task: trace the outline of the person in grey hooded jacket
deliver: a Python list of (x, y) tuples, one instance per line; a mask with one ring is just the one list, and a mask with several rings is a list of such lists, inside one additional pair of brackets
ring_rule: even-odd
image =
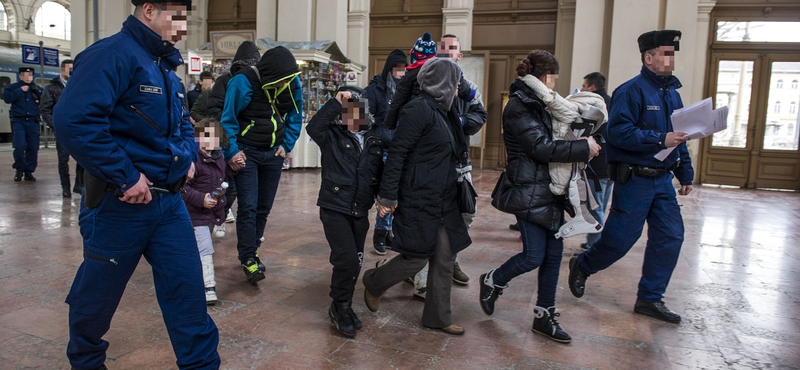
[(392, 286), (412, 276), (430, 262), (427, 297), (422, 318), (422, 326), (441, 330), (452, 335), (463, 335), (464, 329), (452, 323), (450, 299), (451, 283), (455, 253), (466, 248), (471, 242), (456, 201), (457, 174), (455, 170), (458, 157), (468, 148), (462, 135), (452, 135), (461, 128), (459, 119), (450, 110), (461, 73), (456, 63), (449, 59), (437, 58), (426, 62), (416, 76), (422, 92), (403, 107), (400, 113), (395, 137), (390, 147), (377, 199), (379, 213), (383, 215), (393, 212), (395, 217), (393, 227), (395, 234), (392, 248), (401, 255), (365, 272), (363, 279), (367, 307), (373, 312), (378, 310), (381, 295)]

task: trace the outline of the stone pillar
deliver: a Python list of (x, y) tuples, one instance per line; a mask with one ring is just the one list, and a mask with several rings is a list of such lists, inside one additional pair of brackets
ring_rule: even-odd
[(604, 45), (605, 9), (605, 1), (591, 0), (577, 0), (576, 2), (572, 56), (572, 70), (570, 76), (566, 76), (564, 72), (560, 73), (563, 78), (569, 77), (569, 91), (581, 85), (584, 76), (592, 72), (601, 71), (603, 51)]
[(358, 86), (366, 86), (370, 78), (376, 72), (369, 69), (369, 39), (370, 19), (369, 15), (370, 7), (370, 0), (350, 0), (349, 9), (347, 16), (347, 48), (342, 48), (348, 58), (355, 62), (367, 66), (366, 70), (359, 76), (357, 82)]
[(268, 38), (275, 39), (277, 38), (278, 12), (278, 0), (257, 0), (257, 4), (256, 11), (257, 15), (256, 38)]
[(461, 45), (462, 52), (464, 52), (472, 50), (472, 13), (474, 5), (474, 0), (445, 0), (445, 5), (442, 9), (443, 17), (443, 21), (442, 34), (453, 34), (457, 36)]
[(347, 21), (348, 5), (347, 0), (323, 0), (317, 2), (316, 13), (316, 23), (314, 40), (324, 40), (326, 39), (335, 41), (342, 51), (346, 53), (348, 41), (348, 32)]
[(611, 30), (611, 35), (609, 65), (609, 72), (607, 78), (607, 84), (610, 93), (619, 85), (638, 74), (642, 66), (639, 53), (637, 39), (640, 34), (648, 31), (658, 29), (659, 19), (660, 0), (615, 0), (613, 7), (613, 22)]
[(276, 39), (280, 41), (310, 41), (314, 35), (312, 26), (313, 14), (313, 0), (278, 0), (278, 19)]
[(209, 4), (210, 0), (194, 0), (192, 3), (194, 9), (191, 13), (187, 27), (188, 34), (184, 36), (185, 44), (188, 49), (196, 49), (208, 42), (208, 20)]
[(556, 27), (555, 56), (559, 63), (560, 68), (559, 77), (556, 84), (555, 90), (564, 97), (571, 92), (573, 84), (571, 80), (573, 54), (573, 46), (575, 27), (576, 1), (560, 1), (558, 7), (558, 14)]
[(91, 0), (83, 0), (79, 1), (74, 1), (70, 3), (71, 31), (71, 55), (74, 59), (77, 53), (85, 49), (91, 43), (93, 38), (92, 33), (92, 10), (91, 8), (92, 4)]

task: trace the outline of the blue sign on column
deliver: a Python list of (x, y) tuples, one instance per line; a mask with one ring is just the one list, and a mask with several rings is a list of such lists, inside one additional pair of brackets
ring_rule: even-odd
[[(26, 45), (22, 44), (22, 62), (28, 64), (40, 64), (40, 49), (38, 46)], [(58, 49), (47, 48), (43, 48), (44, 60), (44, 65), (47, 66), (59, 67), (59, 53)]]
[(22, 62), (28, 64), (35, 64), (39, 65), (40, 63), (39, 47), (37, 46), (26, 45), (22, 45)]

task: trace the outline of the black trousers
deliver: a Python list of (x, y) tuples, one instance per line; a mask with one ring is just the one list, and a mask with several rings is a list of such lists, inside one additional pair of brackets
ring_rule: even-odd
[[(70, 181), (69, 166), (68, 162), (70, 157), (66, 150), (56, 141), (56, 146), (58, 158), (58, 169), (61, 185), (63, 191), (70, 191)], [(76, 161), (76, 167), (75, 190), (82, 190), (84, 186), (83, 181), (84, 169)]]
[(330, 289), (331, 288), (330, 296), (334, 301), (341, 302), (351, 301), (355, 290), (355, 285), (361, 270), (365, 240), (369, 227), (368, 217), (355, 217), (335, 211), (320, 208), (320, 218), (322, 222), (325, 235), (331, 249), (330, 262), (333, 266)]

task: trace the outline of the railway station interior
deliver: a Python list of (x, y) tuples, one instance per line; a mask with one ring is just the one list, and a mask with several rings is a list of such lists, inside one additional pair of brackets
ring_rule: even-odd
[[(368, 311), (359, 277), (352, 306), (365, 325), (352, 340), (337, 334), (328, 317), (331, 263), (316, 201), (320, 186), (320, 151), (303, 129), (285, 167), (259, 252), (267, 277), (256, 285), (245, 282), (237, 255), (235, 223), (227, 224), (226, 236), (214, 237), (218, 302), (207, 310), (219, 329), (219, 352), (224, 369), (800, 369), (800, 240), (800, 0), (194, 0), (186, 35), (176, 46), (186, 60), (196, 56), (196, 67), (219, 76), (229, 68), (232, 55), (243, 40), (255, 41), (261, 53), (279, 44), (291, 50), (302, 73), (305, 124), (339, 85), (367, 86), (394, 48), (408, 51), (426, 31), (437, 41), (445, 34), (457, 35), (464, 57), (459, 63), (465, 76), (478, 85), (488, 117), (484, 128), (471, 139), (473, 185), (478, 194), (476, 218), (469, 231), (473, 244), (457, 256), (460, 267), (470, 278), (469, 284), (452, 286), (452, 317), (467, 333), (456, 337), (420, 325), (424, 301), (414, 297), (414, 286), (403, 282), (383, 294), (379, 312)], [(683, 86), (678, 90), (685, 105), (711, 97), (715, 107), (728, 106), (728, 129), (687, 144), (694, 169), (693, 193), (678, 198), (685, 229), (683, 247), (664, 299), (684, 320), (676, 325), (633, 313), (647, 238), (646, 231), (627, 255), (610, 268), (590, 277), (584, 298), (574, 298), (567, 283), (570, 257), (583, 251), (584, 235), (565, 239), (557, 292), (559, 321), (572, 337), (571, 344), (559, 344), (531, 331), (538, 282), (535, 271), (516, 278), (502, 296), (492, 317), (481, 312), (479, 276), (523, 250), (519, 232), (509, 229), (515, 218), (492, 207), (491, 194), (507, 161), (502, 128), (502, 114), (517, 65), (531, 50), (544, 49), (556, 56), (561, 68), (554, 90), (565, 97), (581, 86), (585, 75), (598, 71), (607, 76), (608, 93), (640, 72), (641, 62), (636, 39), (641, 33), (658, 29), (682, 30), (674, 74)], [(62, 197), (53, 131), (42, 127), (36, 181), (15, 182), (8, 105), (0, 104), (0, 369), (71, 369), (65, 352), (69, 338), (67, 294), (84, 257), (78, 220), (82, 196)], [(17, 81), (17, 68), (23, 66), (23, 44), (59, 50), (59, 59), (74, 58), (96, 40), (117, 33), (133, 8), (129, 0), (0, 0), (0, 90)], [(128, 285), (105, 339), (110, 342), (106, 364), (109, 369), (178, 369), (156, 296), (151, 267), (143, 258)], [(375, 254), (371, 244), (376, 209), (372, 207), (362, 272), (388, 256)], [(199, 79), (189, 62), (175, 71), (190, 91)], [(46, 67), (45, 81), (57, 76), (59, 67)]]

